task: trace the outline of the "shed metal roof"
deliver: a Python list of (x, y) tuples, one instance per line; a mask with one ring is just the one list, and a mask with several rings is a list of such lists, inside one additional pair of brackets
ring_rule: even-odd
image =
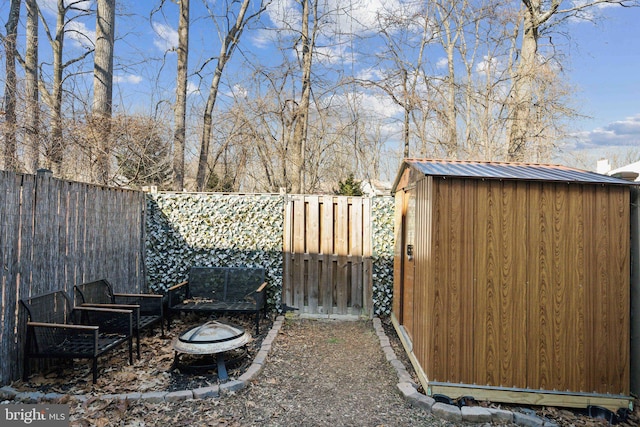
[(523, 163), (465, 161), (422, 159), (405, 159), (393, 187), (392, 192), (396, 190), (401, 175), (406, 168), (410, 167), (425, 175), (431, 176), (482, 179), (515, 180), (543, 181), (589, 184), (633, 185), (633, 182), (605, 175), (559, 165)]

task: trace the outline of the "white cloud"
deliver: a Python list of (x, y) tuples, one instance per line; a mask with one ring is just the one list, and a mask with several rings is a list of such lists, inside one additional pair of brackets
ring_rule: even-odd
[(188, 95), (200, 93), (200, 88), (192, 82), (188, 80), (187, 85), (187, 93)]
[(573, 8), (582, 8), (575, 12), (574, 15), (569, 18), (569, 21), (573, 23), (580, 23), (587, 22), (591, 23), (603, 17), (607, 13), (606, 9), (617, 7), (620, 7), (619, 4), (603, 2), (604, 3), (591, 4), (593, 0), (575, 0), (570, 2), (570, 6), (566, 9)]
[(129, 74), (125, 74), (127, 75), (115, 75), (114, 78), (114, 82), (118, 83), (133, 84), (137, 84), (141, 83), (143, 79), (141, 76)]
[(155, 35), (153, 43), (159, 49), (163, 51), (170, 51), (175, 49), (178, 45), (178, 35), (177, 30), (167, 25), (153, 21), (152, 25)]
[(249, 93), (247, 89), (242, 86), (238, 84), (235, 84), (233, 88), (233, 93), (237, 98), (241, 98), (245, 99), (248, 98)]
[(500, 71), (502, 68), (501, 63), (497, 58), (486, 55), (482, 58), (484, 59), (478, 63), (475, 68), (476, 72), (480, 74), (485, 76), (491, 73), (496, 73), (496, 70)]
[(598, 128), (591, 131), (580, 132), (574, 135), (576, 139), (575, 148), (580, 149), (620, 147), (640, 146), (640, 114), (613, 122), (602, 128)]
[(380, 68), (365, 68), (360, 70), (356, 76), (355, 75), (356, 79), (367, 81), (374, 81), (382, 79), (384, 76)]
[(94, 46), (96, 38), (96, 34), (95, 31), (89, 29), (83, 22), (77, 21), (72, 21), (67, 23), (66, 27), (65, 36), (68, 39), (72, 40), (79, 45), (83, 47), (91, 50)]
[(272, 44), (273, 40), (273, 36), (269, 30), (262, 29), (257, 31), (253, 38), (253, 43), (256, 47), (261, 48), (265, 48)]
[[(342, 0), (326, 0), (322, 5), (319, 12), (324, 22), (332, 22), (334, 26), (333, 30), (337, 30), (342, 33), (360, 34), (374, 32), (379, 28), (378, 17), (392, 12), (396, 16), (411, 16), (421, 2), (406, 2), (399, 0), (352, 0), (347, 3)], [(272, 23), (279, 29), (286, 29), (290, 28), (299, 29), (300, 25), (301, 10), (296, 1), (292, 0), (273, 0), (267, 9), (267, 15)]]
[(440, 58), (436, 63), (436, 68), (439, 69), (444, 69), (448, 67), (448, 59), (444, 57), (442, 58)]

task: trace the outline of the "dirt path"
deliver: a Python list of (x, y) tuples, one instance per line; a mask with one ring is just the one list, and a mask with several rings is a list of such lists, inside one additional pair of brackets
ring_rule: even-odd
[(287, 320), (275, 341), (263, 370), (253, 383), (232, 395), (211, 399), (152, 404), (147, 402), (130, 403), (97, 401), (71, 406), (73, 425), (180, 426), (428, 426), (443, 426), (452, 425), (424, 411), (409, 406), (396, 389), (397, 375), (385, 357), (370, 321), (343, 322), (306, 320)]
[[(377, 337), (370, 322), (342, 322), (297, 320), (286, 322), (274, 344), (272, 354), (258, 381), (230, 403), (234, 413), (241, 414), (241, 424), (250, 426), (281, 425), (337, 426), (424, 425), (429, 420), (434, 421), (431, 415), (408, 406), (396, 389), (397, 378), (392, 368), (384, 357)], [(435, 425), (442, 425), (439, 420)]]

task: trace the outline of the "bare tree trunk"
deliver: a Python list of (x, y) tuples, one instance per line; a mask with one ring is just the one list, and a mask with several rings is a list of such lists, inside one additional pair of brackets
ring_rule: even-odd
[(19, 21), (20, 7), (20, 0), (12, 0), (10, 7), (9, 17), (5, 26), (6, 30), (6, 36), (4, 40), (6, 59), (6, 75), (4, 99), (5, 114), (4, 143), (4, 168), (7, 170), (18, 171), (19, 169), (17, 154), (16, 131), (17, 126), (16, 107), (16, 88), (17, 84), (16, 67), (16, 56), (17, 30)]
[(314, 39), (309, 34), (310, 0), (302, 0), (302, 20), (301, 33), (302, 55), (302, 89), (301, 98), (297, 108), (296, 121), (293, 135), (294, 151), (294, 166), (297, 168), (296, 173), (292, 181), (292, 191), (295, 193), (304, 193), (305, 189), (305, 177), (304, 173), (305, 163), (305, 148), (307, 135), (309, 106), (310, 106), (311, 84), (310, 79), (312, 64), (312, 56), (314, 44)]
[(186, 134), (186, 110), (188, 55), (189, 45), (189, 0), (179, 0), (180, 12), (178, 31), (178, 54), (176, 95), (176, 101), (174, 109), (174, 123), (175, 127), (174, 134), (173, 159), (173, 189), (180, 192), (184, 187), (185, 144)]
[(97, 167), (97, 181), (104, 184), (108, 183), (110, 179), (110, 156), (111, 151), (110, 134), (112, 110), (113, 75), (114, 37), (115, 29), (115, 0), (97, 0), (96, 30), (96, 47), (94, 57), (94, 94), (92, 111), (94, 130), (98, 136), (96, 161)]
[(211, 84), (203, 118), (203, 129), (200, 144), (200, 151), (196, 181), (196, 186), (198, 191), (202, 191), (205, 186), (205, 182), (209, 153), (209, 147), (212, 135), (212, 114), (216, 101), (221, 78), (224, 68), (231, 57), (238, 43), (243, 30), (247, 22), (245, 19), (246, 12), (251, 0), (243, 0), (235, 23), (228, 31), (221, 46), (216, 68)]
[(447, 90), (447, 104), (445, 108), (446, 114), (446, 135), (445, 144), (446, 154), (449, 159), (457, 159), (458, 144), (457, 139), (457, 115), (456, 92), (456, 78), (454, 52), (457, 36), (452, 37), (449, 20), (445, 20), (445, 25), (446, 41), (445, 46), (448, 64), (448, 73), (446, 81)]
[(52, 92), (44, 98), (52, 112), (50, 138), (50, 145), (45, 154), (45, 166), (53, 171), (54, 175), (60, 176), (62, 172), (62, 165), (64, 149), (64, 143), (62, 137), (62, 118), (61, 114), (62, 106), (62, 76), (64, 67), (63, 62), (64, 30), (66, 10), (64, 4), (64, 0), (58, 0), (55, 38), (50, 40), (52, 48), (53, 64), (53, 77)]
[(509, 133), (508, 150), (508, 161), (524, 161), (530, 141), (530, 130), (536, 121), (534, 101), (534, 81), (539, 74), (538, 70), (537, 57), (539, 33), (542, 27), (555, 16), (571, 16), (585, 9), (604, 3), (614, 4), (629, 7), (638, 6), (637, 0), (596, 0), (581, 2), (572, 2), (567, 9), (560, 9), (563, 0), (522, 0), (524, 11), (524, 16), (522, 42), (516, 73), (513, 84), (512, 95), (512, 101), (511, 128)]
[[(524, 25), (519, 60), (514, 81), (512, 96), (512, 110), (507, 157), (509, 161), (524, 161), (527, 147), (528, 132), (533, 94), (533, 84), (538, 46), (538, 25), (532, 8), (526, 8), (524, 16)], [(539, 11), (539, 1), (533, 0), (531, 5)]]
[(25, 143), (26, 147), (25, 160), (25, 168), (30, 173), (36, 173), (39, 165), (40, 111), (39, 100), (38, 77), (38, 55), (39, 37), (38, 6), (36, 0), (26, 0), (27, 19), (26, 34), (25, 73), (26, 105), (26, 128)]
[(403, 138), (404, 142), (403, 155), (404, 158), (408, 158), (410, 155), (410, 115), (412, 108), (412, 102), (410, 101), (407, 82), (408, 78), (408, 74), (406, 69), (402, 69), (403, 87), (404, 96), (403, 105), (404, 114), (403, 129)]

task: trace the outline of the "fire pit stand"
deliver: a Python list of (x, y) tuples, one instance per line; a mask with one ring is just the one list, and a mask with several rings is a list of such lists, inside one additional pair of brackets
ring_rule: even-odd
[(216, 361), (218, 377), (221, 382), (228, 381), (228, 376), (226, 368), (225, 353), (239, 348), (251, 341), (251, 335), (244, 331), (242, 327), (228, 323), (224, 323), (219, 321), (211, 321), (204, 324), (194, 327), (179, 335), (173, 342), (173, 347), (175, 351), (174, 361), (171, 370), (178, 368), (181, 369), (210, 369), (213, 365), (203, 365), (191, 366), (180, 363), (180, 355), (184, 353), (196, 355), (216, 355)]

